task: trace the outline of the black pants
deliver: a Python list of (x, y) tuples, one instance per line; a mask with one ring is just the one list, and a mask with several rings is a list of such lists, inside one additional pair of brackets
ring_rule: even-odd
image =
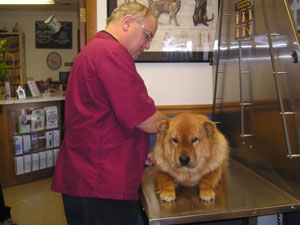
[(2, 190), (2, 187), (0, 183), (0, 222), (2, 222), (11, 217), (10, 212), (10, 207), (5, 206), (4, 198)]
[(138, 201), (115, 200), (109, 199), (88, 198), (65, 195), (62, 195), (64, 206), (66, 218), (69, 225), (137, 225), (138, 211)]

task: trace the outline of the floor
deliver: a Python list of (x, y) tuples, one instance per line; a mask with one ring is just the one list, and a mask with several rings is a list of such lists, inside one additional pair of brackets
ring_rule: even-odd
[[(67, 225), (66, 220), (64, 215), (64, 211), (60, 194), (50, 191), (51, 182), (52, 180), (51, 178), (47, 178), (23, 185), (16, 186), (7, 188), (3, 188), (3, 191), (6, 205), (11, 207), (12, 219), (19, 225)], [(201, 225), (237, 225), (244, 224), (243, 221), (237, 220), (229, 220), (231, 221), (226, 221), (206, 223)], [(267, 218), (263, 217), (258, 218), (261, 220), (264, 219), (256, 224), (263, 225), (276, 224), (276, 216), (272, 215)], [(140, 225), (144, 225), (140, 216), (138, 223)], [(297, 222), (287, 224), (299, 224), (299, 215), (297, 218)], [(269, 222), (271, 218), (273, 222)]]
[(51, 178), (47, 178), (23, 185), (5, 188), (3, 190), (5, 200), (5, 204), (11, 208), (11, 212), (12, 218), (18, 225), (67, 225), (66, 220), (64, 215), (64, 211), (60, 194), (50, 191), (51, 182), (52, 180)]

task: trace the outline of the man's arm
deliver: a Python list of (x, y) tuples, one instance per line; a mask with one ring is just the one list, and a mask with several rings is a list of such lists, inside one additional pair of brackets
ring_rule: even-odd
[(149, 133), (157, 133), (158, 131), (157, 124), (159, 121), (169, 118), (166, 115), (158, 111), (157, 110), (154, 114), (136, 127), (143, 131)]

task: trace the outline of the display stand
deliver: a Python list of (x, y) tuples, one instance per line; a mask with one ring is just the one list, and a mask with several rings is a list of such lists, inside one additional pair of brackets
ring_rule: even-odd
[(64, 102), (64, 97), (39, 98), (20, 100), (3, 101), (1, 105), (0, 124), (0, 179), (3, 187), (18, 185), (30, 182), (39, 179), (52, 176), (55, 164), (55, 160), (57, 156), (62, 138), (62, 109)]

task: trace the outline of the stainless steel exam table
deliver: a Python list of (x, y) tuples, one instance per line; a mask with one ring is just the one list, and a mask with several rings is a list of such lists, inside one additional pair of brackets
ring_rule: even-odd
[(178, 188), (177, 193), (177, 199), (173, 202), (165, 202), (161, 201), (155, 191), (155, 183), (154, 179), (153, 168), (149, 167), (145, 170), (142, 181), (141, 200), (150, 225), (184, 224), (189, 223), (204, 222), (256, 216), (271, 214), (281, 213), (300, 210), (300, 201), (280, 189), (276, 186), (252, 172), (242, 165), (233, 160), (230, 160), (228, 171), (218, 187), (215, 201), (209, 202), (201, 201), (198, 196), (198, 192), (197, 188)]

